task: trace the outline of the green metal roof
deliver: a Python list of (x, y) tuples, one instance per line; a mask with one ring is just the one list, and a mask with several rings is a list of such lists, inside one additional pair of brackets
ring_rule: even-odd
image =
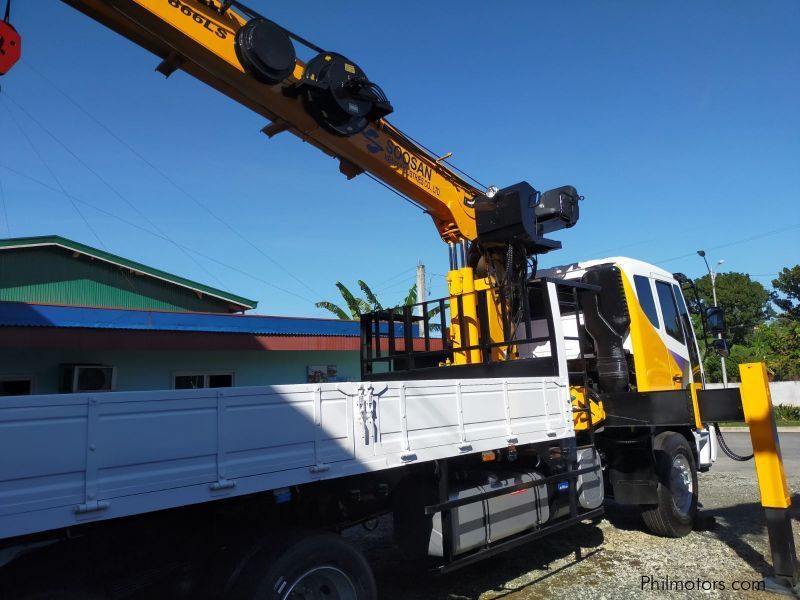
[[(175, 275), (139, 263), (59, 236), (44, 236), (0, 239), (0, 253), (6, 250), (19, 250), (31, 248), (50, 249), (62, 249), (76, 255), (82, 255), (156, 280), (160, 285), (166, 284), (174, 290), (176, 286), (199, 296), (205, 296), (228, 305), (235, 310), (248, 310), (256, 307), (258, 302), (236, 295)], [(0, 299), (42, 302), (47, 300), (40, 297), (28, 298), (9, 297)], [(165, 309), (204, 310), (193, 306), (189, 307), (180, 305), (170, 306), (168, 300)], [(141, 308), (159, 308), (157, 305)]]

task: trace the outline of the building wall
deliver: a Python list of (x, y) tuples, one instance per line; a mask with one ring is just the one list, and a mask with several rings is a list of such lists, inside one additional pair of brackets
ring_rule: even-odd
[(43, 247), (6, 250), (0, 252), (0, 301), (154, 310), (212, 312), (229, 313), (227, 303), (209, 296), (200, 297), (194, 292), (154, 278), (136, 274), (129, 270), (81, 255), (76, 257), (61, 248)]
[(360, 378), (358, 351), (213, 351), (205, 350), (172, 352), (168, 351), (138, 351), (116, 350), (109, 351), (56, 349), (24, 349), (14, 350), (0, 349), (0, 379), (12, 377), (33, 377), (33, 394), (58, 393), (59, 365), (67, 363), (90, 363), (117, 366), (116, 391), (155, 389), (171, 389), (174, 372), (234, 371), (235, 385), (240, 386), (307, 382), (307, 366), (337, 365), (339, 378), (356, 381)]

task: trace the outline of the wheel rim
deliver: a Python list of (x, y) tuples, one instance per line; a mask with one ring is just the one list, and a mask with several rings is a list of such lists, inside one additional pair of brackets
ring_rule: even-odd
[(693, 483), (691, 466), (687, 458), (683, 454), (678, 454), (673, 458), (670, 476), (670, 489), (674, 503), (681, 516), (688, 516), (691, 509), (693, 498)]
[(307, 571), (295, 579), (281, 596), (281, 600), (357, 600), (356, 586), (350, 576), (338, 568), (331, 566), (320, 566)]

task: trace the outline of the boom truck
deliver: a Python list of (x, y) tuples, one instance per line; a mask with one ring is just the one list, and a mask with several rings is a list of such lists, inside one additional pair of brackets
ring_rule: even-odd
[[(645, 525), (658, 536), (680, 537), (690, 533), (698, 506), (698, 472), (710, 469), (717, 455), (716, 420), (747, 420), (751, 427), (776, 572), (775, 588), (797, 590), (796, 558), (787, 513), (789, 502), (763, 365), (742, 365), (743, 389), (706, 390), (699, 348), (682, 287), (686, 279), (640, 261), (616, 256), (537, 271), (537, 257), (561, 247), (549, 234), (577, 224), (581, 197), (572, 185), (541, 192), (525, 181), (499, 189), (478, 187), (385, 119), (394, 110), (386, 95), (353, 60), (315, 45), (235, 0), (63, 0), (70, 5), (158, 56), (157, 71), (168, 77), (179, 68), (268, 119), (264, 134), (291, 133), (336, 159), (348, 179), (366, 172), (426, 209), (449, 251), (448, 296), (409, 307), (377, 311), (361, 316), (361, 382), (204, 389), (0, 397), (0, 573), (3, 597), (134, 597), (167, 580), (170, 596), (253, 598), (375, 598), (377, 593), (369, 562), (337, 531), (391, 513), (396, 541), (410, 557), (443, 574), (583, 521), (600, 519), (605, 498), (641, 508)], [(0, 28), (0, 75), (18, 58), (22, 41), (7, 17)], [(704, 327), (717, 334), (725, 328), (720, 309), (698, 307)], [(316, 53), (307, 64), (297, 58), (297, 45)]]

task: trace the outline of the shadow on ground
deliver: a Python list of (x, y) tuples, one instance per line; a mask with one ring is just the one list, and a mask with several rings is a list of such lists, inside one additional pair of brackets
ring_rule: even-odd
[[(420, 600), (424, 599), (473, 600), (488, 592), (492, 598), (500, 598), (542, 582), (559, 573), (602, 551), (603, 533), (598, 526), (582, 523), (562, 532), (519, 547), (465, 568), (443, 575), (432, 575), (420, 566), (413, 566), (406, 559), (401, 550), (392, 544), (391, 518), (383, 518), (375, 532), (365, 533), (355, 531), (351, 534), (359, 539), (358, 544), (372, 565), (381, 593), (381, 598), (388, 600)], [(551, 569), (552, 564), (564, 558), (570, 560), (566, 565)], [(543, 575), (533, 574), (529, 577), (523, 577), (535, 570), (545, 571)], [(508, 587), (506, 582), (521, 579)]]
[[(355, 539), (371, 563), (383, 598), (390, 600), (475, 600), (485, 594), (489, 598), (499, 598), (528, 589), (535, 592), (538, 584), (542, 593), (547, 593), (546, 581), (555, 575), (577, 568), (582, 561), (591, 557), (596, 568), (608, 558), (603, 555), (604, 533), (599, 527), (589, 524), (581, 524), (460, 570), (441, 576), (429, 574), (424, 568), (412, 566), (400, 550), (392, 544), (392, 524), (390, 518), (383, 518), (374, 532), (355, 529), (346, 535)], [(695, 530), (715, 537), (757, 572), (767, 576), (772, 574), (771, 558), (768, 553), (768, 545), (761, 544), (753, 545), (753, 541), (766, 539), (766, 523), (763, 509), (757, 501), (712, 509), (701, 509)], [(605, 518), (612, 527), (625, 531), (645, 531), (639, 509), (608, 502), (605, 507)], [(800, 523), (800, 493), (792, 497), (791, 518)]]
[[(709, 510), (705, 515), (714, 519), (709, 529), (717, 538), (729, 547), (744, 561), (755, 570), (765, 576), (773, 574), (771, 556), (765, 555), (750, 544), (746, 536), (759, 537), (764, 540), (767, 536), (766, 519), (763, 507), (757, 501)], [(794, 494), (791, 499), (790, 517), (792, 521), (800, 522), (800, 494)]]
[[(695, 525), (695, 531), (707, 531), (731, 549), (752, 568), (763, 576), (772, 575), (771, 556), (765, 554), (753, 547), (748, 538), (766, 539), (767, 533), (765, 512), (759, 502), (751, 502), (710, 509), (700, 509)], [(614, 528), (627, 531), (645, 530), (639, 511), (609, 502), (605, 508), (605, 517)], [(793, 521), (800, 522), (800, 494), (794, 494), (791, 499), (790, 517)]]

